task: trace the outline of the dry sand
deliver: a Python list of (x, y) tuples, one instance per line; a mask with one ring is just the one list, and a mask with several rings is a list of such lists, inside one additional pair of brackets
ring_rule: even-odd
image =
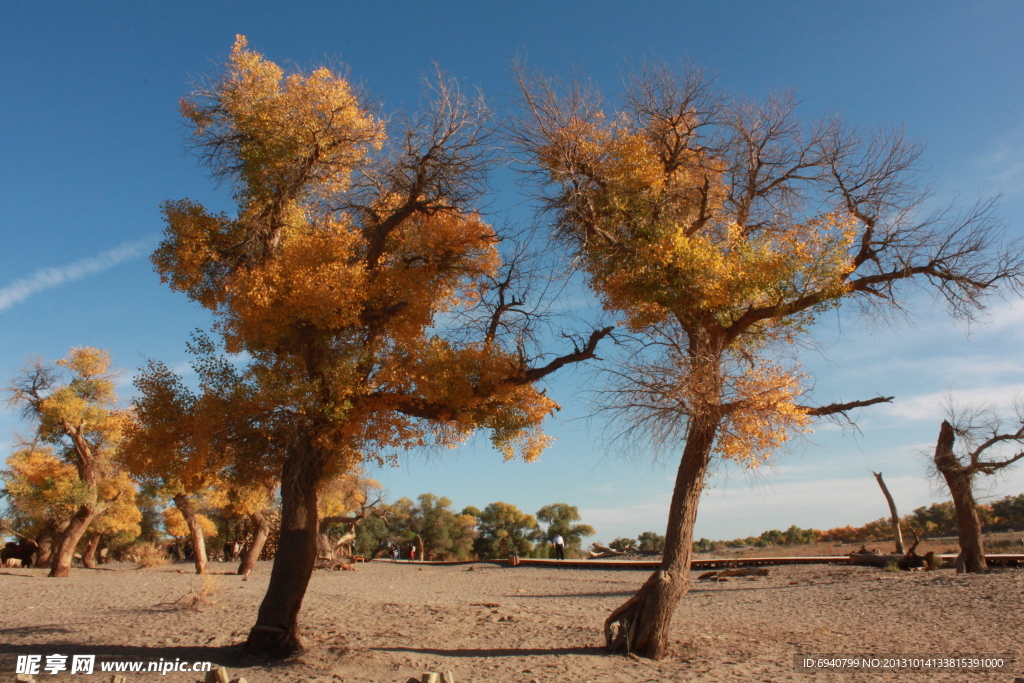
[[(771, 567), (770, 577), (732, 579), (721, 583), (697, 582), (681, 604), (674, 623), (673, 656), (659, 663), (603, 653), (602, 621), (609, 611), (629, 597), (649, 574), (645, 571), (521, 567), (512, 569), (489, 564), (442, 566), (373, 562), (350, 572), (314, 572), (301, 617), (309, 648), (301, 657), (272, 666), (237, 667), (233, 648), (248, 632), (267, 584), (270, 563), (262, 563), (246, 583), (236, 576), (215, 576), (214, 602), (199, 609), (168, 604), (202, 582), (187, 572), (188, 564), (147, 570), (114, 564), (97, 570), (74, 569), (68, 579), (48, 579), (44, 570), (0, 569), (0, 681), (11, 681), (17, 654), (96, 654), (98, 660), (208, 660), (225, 664), (252, 683), (334, 681), (404, 683), (426, 671), (451, 671), (458, 683), (729, 681), (1011, 681), (1024, 673), (1024, 569), (1004, 569), (984, 575), (959, 576), (951, 571), (889, 573), (875, 568), (829, 565)], [(896, 655), (1012, 654), (1017, 660), (1013, 672), (849, 673), (796, 673), (792, 661), (797, 653)], [(200, 674), (126, 674), (129, 681), (195, 681)], [(38, 681), (110, 681), (110, 673), (90, 676), (40, 673)]]

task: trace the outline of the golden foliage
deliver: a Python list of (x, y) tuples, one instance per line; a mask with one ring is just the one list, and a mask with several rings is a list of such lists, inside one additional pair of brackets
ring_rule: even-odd
[(341, 474), (333, 477), (325, 475), (324, 480), (318, 488), (318, 509), (320, 518), (329, 517), (344, 516), (359, 512), (363, 506), (370, 502), (370, 497), (381, 490), (381, 486), (379, 482), (363, 476), (362, 471), (355, 471)]
[(16, 449), (7, 459), (7, 469), (0, 472), (9, 503), (19, 518), (23, 533), (35, 531), (49, 521), (53, 521), (58, 528), (69, 520), (77, 508), (87, 497), (74, 466), (60, 460), (48, 446), (34, 448), (28, 447)]
[(89, 514), (96, 530), (133, 537), (140, 533), (141, 514), (135, 503), (135, 488), (127, 474), (118, 469), (114, 455), (124, 436), (124, 430), (131, 417), (126, 411), (117, 409), (114, 379), (118, 373), (112, 370), (109, 352), (89, 347), (76, 347), (53, 365), (44, 364), (41, 360), (32, 361), (8, 389), (10, 404), (20, 406), (37, 424), (37, 442), (17, 449), (8, 460), (9, 469), (5, 474), (13, 505), (25, 523), (36, 527), (51, 521), (59, 528), (76, 514)]
[(93, 523), (93, 529), (110, 534), (116, 534), (133, 539), (138, 537), (142, 531), (140, 524), (143, 515), (136, 502), (136, 488), (128, 473), (122, 470), (100, 482), (99, 495), (102, 500), (111, 501)]
[[(178, 538), (190, 537), (191, 532), (183, 515), (177, 507), (166, 507), (162, 512), (165, 531), (171, 536)], [(215, 537), (218, 533), (216, 524), (202, 513), (196, 513), (196, 518), (205, 537)]]
[[(199, 152), (217, 176), (234, 182), (237, 216), (214, 215), (191, 201), (168, 202), (163, 209), (168, 228), (152, 260), (165, 283), (214, 311), (223, 345), (199, 344), (201, 390), (193, 395), (169, 369), (154, 363), (136, 382), (142, 395), (135, 407), (139, 426), (130, 440), (141, 470), (172, 472), (186, 490), (195, 490), (199, 473), (222, 472), (230, 464), (235, 476), (256, 477), (244, 463), (267, 463), (256, 468), (270, 473), (298, 443), (308, 440), (327, 479), (352, 471), (364, 457), (393, 457), (394, 451), (428, 443), (454, 446), (479, 427), (490, 429), (495, 446), (507, 457), (536, 458), (547, 442), (538, 424), (558, 406), (523, 379), (527, 364), (517, 349), (448, 339), (436, 326), (440, 315), (477, 304), (501, 265), (495, 230), (461, 200), (462, 174), (472, 177), (480, 163), (462, 131), (468, 125), (461, 101), (447, 99), (436, 109), (433, 129), (414, 130), (388, 148), (386, 129), (344, 79), (323, 68), (306, 75), (288, 74), (247, 47), (239, 36), (221, 81), (181, 105)], [(238, 371), (215, 359), (216, 352), (248, 353), (249, 363)]]
[[(39, 422), (39, 435), (51, 443), (68, 446), (74, 435), (82, 435), (95, 450), (106, 451), (115, 446), (122, 436), (126, 415), (114, 409), (117, 402), (113, 380), (118, 373), (111, 371), (109, 352), (87, 347), (72, 348), (65, 358), (56, 361), (56, 365), (67, 369), (68, 378), (65, 383), (55, 382), (48, 392), (30, 396), (26, 395), (21, 399), (31, 404), (34, 415)], [(68, 457), (74, 460), (81, 456), (73, 454), (73, 448), (67, 448)]]
[[(787, 367), (770, 360), (778, 355), (780, 344), (792, 344), (817, 315), (851, 292), (847, 280), (855, 267), (851, 249), (863, 223), (846, 211), (828, 210), (796, 219), (780, 210), (774, 220), (754, 221), (742, 213), (743, 203), (729, 200), (744, 189), (730, 186), (729, 161), (696, 141), (692, 133), (702, 123), (695, 111), (609, 117), (599, 111), (568, 113), (572, 106), (528, 92), (527, 96), (540, 113), (528, 145), (550, 182), (561, 189), (549, 200), (558, 209), (561, 235), (577, 248), (593, 289), (601, 296), (605, 309), (620, 314), (627, 329), (647, 336), (663, 354), (622, 373), (616, 396), (630, 398), (618, 408), (644, 423), (643, 409), (667, 416), (670, 424), (700, 416), (718, 425), (714, 447), (721, 456), (755, 467), (794, 433), (808, 430), (807, 412), (798, 405), (803, 377), (794, 364)], [(750, 310), (778, 307), (777, 311), (749, 323), (743, 318)]]

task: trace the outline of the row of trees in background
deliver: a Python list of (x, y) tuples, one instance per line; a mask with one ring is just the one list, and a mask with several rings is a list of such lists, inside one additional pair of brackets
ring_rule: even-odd
[[(116, 410), (109, 354), (95, 349), (77, 348), (51, 366), (34, 360), (9, 388), (9, 403), (19, 407), (36, 429), (30, 438), (22, 438), (0, 473), (10, 510), (4, 529), (38, 545), (36, 565), (50, 567), (52, 576), (66, 576), (77, 554), (87, 567), (95, 566), (98, 554), (121, 558), (138, 554), (140, 544), (161, 543), (193, 558), (198, 573), (206, 571), (209, 550), (219, 555), (229, 543), (244, 546), (239, 573), (251, 570), (271, 532), (269, 520), (280, 514), (271, 477), (245, 487), (231, 478), (229, 468), (217, 467), (214, 455), (182, 435), (202, 427), (195, 418), (200, 397), (185, 388), (178, 377), (153, 362), (140, 378), (146, 389), (130, 410)], [(379, 557), (392, 546), (416, 547), (419, 559), (503, 558), (513, 552), (529, 556), (548, 557), (554, 535), (561, 534), (569, 551), (580, 550), (583, 538), (595, 534), (593, 527), (581, 523), (577, 507), (562, 503), (545, 506), (532, 516), (503, 501), (455, 512), (448, 498), (423, 493), (416, 503), (406, 497), (388, 505), (381, 500), (378, 483), (355, 472), (342, 472), (319, 485), (318, 510), (321, 537), (352, 535), (356, 554)]]
[[(758, 536), (714, 541), (703, 538), (694, 542), (694, 552), (707, 552), (720, 548), (761, 547), (817, 543), (853, 544), (890, 541), (894, 536), (891, 518), (884, 517), (859, 527), (845, 526), (822, 531), (811, 528), (803, 529), (794, 525), (785, 530), (768, 530)], [(957, 514), (952, 500), (917, 508), (910, 514), (900, 518), (901, 527), (916, 534), (921, 538), (955, 536), (959, 533)], [(1024, 531), (1024, 494), (999, 499), (988, 504), (976, 505), (984, 532)]]
[(425, 560), (455, 560), (503, 558), (514, 552), (523, 556), (548, 557), (552, 555), (552, 540), (557, 533), (562, 536), (568, 551), (580, 551), (583, 538), (596, 533), (591, 526), (581, 523), (577, 507), (562, 503), (545, 506), (534, 515), (523, 512), (514, 505), (502, 502), (491, 503), (481, 510), (471, 506), (457, 512), (452, 509), (450, 499), (427, 493), (419, 496), (416, 502), (404, 497), (392, 504), (382, 506), (379, 514), (360, 523), (355, 539), (355, 553), (367, 557), (381, 556), (393, 545), (403, 549), (414, 547), (418, 558)]

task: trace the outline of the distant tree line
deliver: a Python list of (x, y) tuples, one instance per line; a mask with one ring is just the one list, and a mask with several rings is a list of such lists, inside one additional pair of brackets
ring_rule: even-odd
[[(694, 552), (708, 552), (720, 547), (759, 547), (806, 544), (818, 542), (851, 543), (882, 542), (893, 538), (892, 521), (886, 517), (867, 523), (860, 527), (844, 526), (823, 531), (811, 528), (803, 529), (794, 525), (783, 531), (775, 529), (766, 531), (757, 536), (715, 541), (702, 538), (692, 544)], [(958, 535), (956, 512), (952, 500), (916, 508), (911, 514), (900, 517), (901, 526), (923, 538)], [(976, 506), (985, 533), (1024, 530), (1024, 493)]]
[[(562, 503), (544, 506), (534, 515), (522, 512), (517, 506), (503, 502), (491, 503), (481, 510), (470, 505), (458, 513), (451, 508), (452, 500), (430, 493), (419, 495), (416, 502), (406, 497), (381, 508), (380, 514), (360, 524), (356, 535), (355, 553), (367, 557), (376, 557), (388, 554), (392, 547), (397, 548), (403, 558), (408, 557), (409, 548), (415, 548), (417, 558), (425, 560), (458, 560), (503, 558), (514, 552), (525, 557), (548, 557), (552, 555), (551, 539), (558, 533), (563, 537), (568, 551), (580, 551), (582, 539), (595, 533), (591, 525), (579, 524), (580, 516), (577, 507)], [(541, 523), (547, 524), (547, 529), (541, 529)]]

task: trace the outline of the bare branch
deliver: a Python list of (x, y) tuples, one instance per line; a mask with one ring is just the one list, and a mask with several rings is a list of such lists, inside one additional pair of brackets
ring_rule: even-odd
[(532, 383), (548, 375), (569, 364), (597, 358), (596, 349), (599, 342), (613, 331), (614, 327), (606, 327), (593, 331), (585, 343), (581, 346), (577, 346), (574, 352), (555, 358), (544, 366), (527, 369), (522, 378), (513, 381), (520, 384)]
[(856, 408), (864, 407), (881, 403), (890, 403), (894, 397), (877, 397), (872, 399), (855, 401), (846, 403), (835, 403), (820, 407), (800, 406), (809, 416), (825, 416), (843, 413)]

